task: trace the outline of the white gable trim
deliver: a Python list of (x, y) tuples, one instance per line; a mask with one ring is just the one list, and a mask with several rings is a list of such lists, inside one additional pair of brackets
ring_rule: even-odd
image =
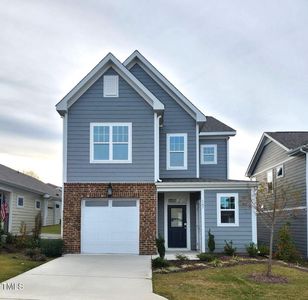
[(67, 111), (70, 106), (77, 101), (80, 96), (105, 72), (108, 68), (113, 67), (116, 71), (152, 106), (154, 110), (163, 110), (164, 106), (141, 82), (130, 73), (112, 53), (110, 53), (98, 63), (77, 85), (56, 105), (56, 108), (59, 113), (62, 114)]
[(250, 177), (252, 173), (251, 174), (251, 169), (261, 149), (265, 144), (263, 142), (265, 138), (267, 138), (271, 141), (275, 143), (286, 151), (289, 151), (290, 149), (286, 147), (277, 141), (269, 135), (267, 133), (263, 133), (263, 134), (259, 142), (252, 158), (250, 162), (245, 175), (248, 177)]
[[(143, 68), (161, 87), (189, 113), (192, 113), (188, 110), (190, 110), (195, 114), (194, 118), (195, 118), (197, 122), (205, 122), (206, 118), (204, 114), (190, 101), (172, 84), (152, 65), (147, 59), (136, 50), (123, 62), (123, 65), (129, 69), (133, 67), (135, 58), (139, 58), (137, 59), (148, 68), (149, 72)], [(155, 76), (150, 75), (154, 74)], [(149, 74), (151, 72), (152, 74)]]

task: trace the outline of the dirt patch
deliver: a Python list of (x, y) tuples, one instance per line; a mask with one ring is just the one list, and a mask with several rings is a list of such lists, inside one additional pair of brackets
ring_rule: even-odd
[(288, 282), (288, 278), (282, 276), (274, 275), (268, 276), (264, 273), (254, 273), (247, 277), (249, 278), (249, 279), (259, 283), (263, 283), (280, 284), (287, 284)]

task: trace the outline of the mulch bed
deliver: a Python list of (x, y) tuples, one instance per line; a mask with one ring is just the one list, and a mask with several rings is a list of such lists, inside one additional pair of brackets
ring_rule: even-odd
[(250, 279), (256, 282), (261, 283), (281, 284), (285, 284), (288, 283), (288, 279), (285, 277), (276, 275), (266, 276), (266, 274), (262, 273), (254, 273), (247, 277)]

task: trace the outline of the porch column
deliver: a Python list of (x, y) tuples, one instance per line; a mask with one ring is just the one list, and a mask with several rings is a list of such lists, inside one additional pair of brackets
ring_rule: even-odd
[(200, 200), (201, 218), (201, 252), (205, 252), (205, 196), (204, 198), (205, 190), (203, 189), (201, 190), (200, 191)]

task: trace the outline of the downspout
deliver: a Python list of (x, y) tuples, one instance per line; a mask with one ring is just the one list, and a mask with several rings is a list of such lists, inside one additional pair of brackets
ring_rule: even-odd
[(160, 120), (162, 116), (160, 114), (158, 117), (157, 115), (157, 119), (156, 140), (156, 154), (157, 164), (156, 169), (157, 167), (156, 176), (157, 174), (156, 181), (158, 182), (162, 182), (162, 180), (160, 178), (160, 150), (159, 152), (160, 146), (160, 136), (159, 132), (160, 124)]

